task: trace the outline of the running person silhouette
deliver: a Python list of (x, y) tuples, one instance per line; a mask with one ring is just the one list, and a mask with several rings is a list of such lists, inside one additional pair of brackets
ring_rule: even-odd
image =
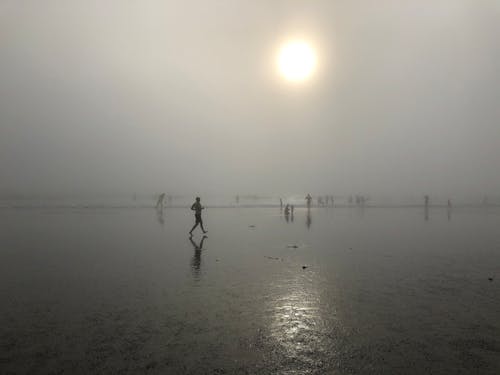
[(195, 224), (190, 231), (189, 234), (192, 235), (193, 230), (200, 224), (203, 233), (207, 233), (208, 232), (204, 230), (203, 223), (201, 215), (202, 211), (205, 208), (201, 205), (200, 201), (200, 197), (196, 197), (196, 202), (191, 206), (191, 210), (195, 211)]

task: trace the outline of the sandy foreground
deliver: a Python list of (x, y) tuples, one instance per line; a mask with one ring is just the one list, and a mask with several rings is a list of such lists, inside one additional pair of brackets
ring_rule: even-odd
[(277, 208), (213, 208), (203, 213), (208, 235), (204, 240), (198, 228), (191, 241), (187, 233), (194, 222), (190, 210), (177, 208), (167, 209), (161, 214), (147, 208), (77, 209), (4, 209), (0, 209), (0, 334), (0, 374), (338, 374), (499, 374), (500, 366), (500, 209), (456, 209), (449, 216), (444, 208), (432, 208), (426, 218), (421, 208), (329, 208), (299, 209), (287, 221)]

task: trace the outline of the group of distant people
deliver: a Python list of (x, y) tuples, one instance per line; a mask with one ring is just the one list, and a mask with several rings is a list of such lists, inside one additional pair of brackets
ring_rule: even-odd
[(331, 202), (331, 204), (332, 208), (334, 204), (334, 200), (333, 196), (329, 195), (331, 196), (326, 195), (325, 197), (319, 196), (317, 199), (317, 204), (322, 207), (329, 206), (329, 202)]
[[(317, 207), (334, 207), (335, 202), (333, 195), (328, 195), (324, 196), (317, 196)], [(355, 195), (354, 198), (351, 194), (348, 199), (349, 206), (354, 203), (363, 207), (368, 200), (368, 198), (362, 195)], [(311, 207), (312, 201), (313, 200), (310, 194), (305, 197), (307, 207)]]
[[(329, 202), (333, 208), (334, 203), (334, 199), (332, 195), (328, 195), (330, 196), (321, 197), (321, 196), (317, 197), (317, 202), (318, 206), (322, 206), (323, 207), (328, 206)], [(313, 199), (311, 195), (309, 193), (305, 198), (306, 202), (306, 206), (309, 208), (311, 207)], [(285, 207), (285, 214), (288, 206), (289, 213), (291, 209), (292, 213), (293, 213), (294, 206), (292, 205), (287, 204)], [(283, 201), (281, 197), (280, 200), (280, 209), (283, 210)]]
[[(195, 201), (191, 206), (191, 210), (195, 212), (195, 223), (189, 232), (191, 237), (193, 232), (199, 225), (204, 234), (207, 233), (203, 225), (202, 214), (202, 210), (206, 209), (201, 204), (201, 198), (197, 196)], [(293, 204), (288, 204), (284, 205), (283, 201), (280, 197), (280, 208), (284, 213), (285, 218), (288, 220), (291, 215), (293, 221), (294, 212), (295, 208)], [(318, 195), (317, 200), (318, 207), (323, 207), (329, 204), (333, 207), (334, 203), (334, 198), (331, 194), (323, 197)], [(166, 200), (170, 205), (172, 201), (172, 195), (160, 194), (155, 207), (159, 210), (162, 210)], [(364, 205), (367, 200), (367, 198), (361, 195), (355, 195), (355, 197), (349, 196), (348, 203), (352, 205), (354, 201), (358, 205)], [(312, 195), (308, 194), (305, 198), (307, 208), (310, 209), (313, 200)], [(426, 218), (427, 216), (427, 211), (430, 201), (429, 195), (424, 195), (424, 205), (426, 209)], [(451, 200), (447, 199), (447, 207), (449, 211), (452, 206)], [(487, 203), (487, 198), (485, 197), (481, 203), (486, 206)], [(235, 201), (239, 202), (239, 196), (237, 196)], [(308, 226), (310, 225), (310, 215), (308, 218), (309, 221)]]
[[(335, 202), (333, 195), (326, 195), (324, 196), (318, 196), (316, 200), (317, 200), (317, 207), (333, 207)], [(362, 195), (355, 195), (354, 198), (351, 194), (348, 199), (349, 206), (355, 202), (356, 205), (364, 205), (368, 200), (368, 198)], [(313, 198), (309, 193), (305, 198), (307, 207), (311, 207)]]
[(350, 205), (353, 204), (354, 201), (356, 205), (359, 205), (364, 206), (368, 199), (365, 196), (361, 195), (355, 195), (354, 198), (351, 194), (348, 201)]

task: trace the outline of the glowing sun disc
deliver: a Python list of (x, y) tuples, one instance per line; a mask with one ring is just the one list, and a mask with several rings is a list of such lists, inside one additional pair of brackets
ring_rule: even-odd
[(316, 66), (316, 55), (314, 50), (308, 43), (301, 41), (293, 41), (285, 44), (280, 49), (278, 57), (278, 69), (282, 76), (287, 80), (295, 82), (303, 81), (309, 78), (313, 73)]

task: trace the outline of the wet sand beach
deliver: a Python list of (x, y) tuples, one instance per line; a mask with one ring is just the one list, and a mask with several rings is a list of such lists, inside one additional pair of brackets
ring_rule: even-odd
[(168, 208), (160, 215), (150, 208), (109, 208), (93, 209), (51, 208), (0, 209), (0, 331), (0, 373), (5, 374), (430, 374), (499, 374), (500, 366), (500, 208), (455, 208), (449, 217), (444, 208), (430, 208), (426, 219), (423, 208), (312, 208), (309, 215), (301, 206), (287, 222), (277, 208), (208, 208), (203, 214), (208, 236), (200, 246), (202, 235), (198, 227), (191, 243), (187, 234), (193, 223), (192, 213), (186, 208)]

